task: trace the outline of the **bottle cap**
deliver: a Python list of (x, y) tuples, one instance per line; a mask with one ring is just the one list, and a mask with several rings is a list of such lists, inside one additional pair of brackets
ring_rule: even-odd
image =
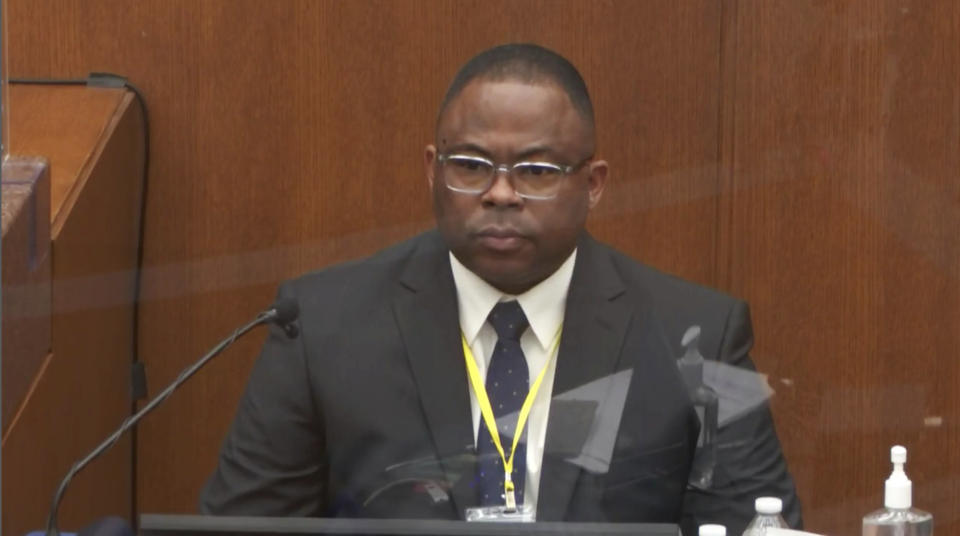
[(700, 525), (699, 530), (699, 536), (726, 536), (726, 530), (725, 526), (721, 525), (713, 524), (706, 524), (704, 525)]
[(760, 514), (771, 515), (780, 514), (782, 511), (782, 499), (775, 497), (760, 497), (755, 500), (755, 511)]
[(904, 446), (895, 446), (891, 448), (891, 461), (893, 464), (893, 470), (890, 476), (886, 481), (885, 486), (885, 507), (895, 509), (909, 509), (912, 505), (912, 483), (907, 476), (904, 470), (904, 466), (907, 458), (907, 452)]

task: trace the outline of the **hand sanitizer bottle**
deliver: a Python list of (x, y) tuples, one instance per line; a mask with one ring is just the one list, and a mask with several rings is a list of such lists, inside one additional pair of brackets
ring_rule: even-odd
[(763, 536), (768, 528), (789, 528), (785, 521), (781, 516), (782, 508), (782, 499), (774, 497), (760, 497), (755, 500), (755, 509), (757, 513), (742, 535), (745, 536)]
[(703, 382), (704, 359), (698, 349), (700, 326), (690, 326), (681, 340), (685, 353), (678, 361), (678, 366), (685, 382), (701, 424), (694, 461), (689, 480), (691, 486), (701, 489), (709, 489), (712, 483), (716, 457), (719, 399), (717, 393)]
[(893, 471), (885, 484), (885, 508), (872, 512), (863, 518), (863, 536), (933, 536), (933, 518), (931, 514), (917, 509), (912, 508), (912, 484), (905, 473), (903, 468), (907, 457), (907, 450), (901, 446), (893, 446), (891, 450), (891, 460), (893, 464)]
[(698, 534), (700, 536), (726, 536), (726, 530), (725, 526), (716, 524), (706, 524), (701, 526), (700, 524)]

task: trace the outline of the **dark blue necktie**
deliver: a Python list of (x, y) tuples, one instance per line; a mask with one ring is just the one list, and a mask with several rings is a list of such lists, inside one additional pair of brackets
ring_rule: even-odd
[[(505, 456), (509, 459), (520, 410), (529, 392), (529, 376), (528, 367), (519, 340), (529, 323), (517, 301), (497, 303), (487, 319), (497, 332), (498, 338), (488, 367), (485, 386), (497, 423), (501, 443)], [(504, 505), (504, 466), (481, 414), (477, 439), (479, 498), (483, 506)], [(512, 478), (515, 488), (515, 497), (518, 505), (523, 502), (526, 467), (526, 450), (525, 439), (522, 435), (514, 456)], [(511, 419), (501, 419), (506, 415), (514, 414)]]

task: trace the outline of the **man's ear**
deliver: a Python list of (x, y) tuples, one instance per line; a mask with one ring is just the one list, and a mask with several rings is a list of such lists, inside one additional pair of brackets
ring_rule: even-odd
[(590, 174), (588, 178), (589, 207), (592, 209), (597, 205), (603, 193), (608, 173), (608, 163), (604, 160), (598, 160), (589, 164), (589, 170)]
[(431, 190), (433, 189), (435, 176), (435, 164), (438, 152), (435, 145), (430, 144), (426, 146), (424, 153), (424, 164), (426, 177)]

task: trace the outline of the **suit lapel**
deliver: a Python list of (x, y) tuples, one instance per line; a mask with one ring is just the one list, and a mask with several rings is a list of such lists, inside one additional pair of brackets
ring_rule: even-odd
[(460, 337), (456, 293), (448, 258), (448, 253), (436, 233), (429, 233), (425, 238), (404, 269), (400, 279), (401, 285), (394, 300), (394, 312), (422, 402), (423, 408), (446, 479), (453, 487), (451, 492), (457, 515), (462, 517), (465, 507), (475, 504), (475, 498), (468, 484), (473, 474), (472, 453), (474, 439), (466, 374)]
[[(625, 287), (619, 274), (613, 266), (610, 255), (586, 234), (578, 246), (577, 260), (567, 299), (561, 344), (558, 355), (553, 390), (553, 398), (579, 386), (607, 376), (616, 371), (621, 345), (632, 315), (631, 309), (623, 295)], [(564, 421), (559, 414), (565, 408), (554, 401), (551, 405), (546, 437), (537, 508), (537, 519), (543, 521), (563, 520), (568, 509), (581, 469), (565, 460), (561, 452), (551, 451), (551, 444), (570, 444), (569, 440), (563, 436), (571, 432), (555, 424)], [(573, 443), (582, 443), (578, 437)]]

